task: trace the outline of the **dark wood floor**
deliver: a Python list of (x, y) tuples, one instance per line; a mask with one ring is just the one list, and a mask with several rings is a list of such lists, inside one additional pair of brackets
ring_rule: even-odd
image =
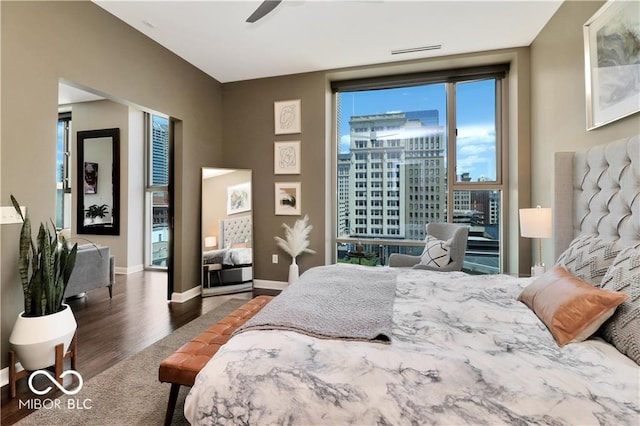
[[(112, 300), (106, 288), (90, 291), (87, 296), (67, 301), (73, 310), (78, 326), (77, 332), (78, 344), (78, 369), (85, 381), (93, 377), (122, 360), (138, 352), (164, 337), (181, 326), (233, 298), (249, 299), (258, 294), (273, 294), (268, 291), (258, 291), (203, 298), (198, 297), (181, 304), (166, 302), (166, 272), (146, 271), (126, 276), (117, 274)], [(18, 382), (18, 393), (16, 399), (9, 399), (9, 386), (3, 386), (1, 397), (1, 417), (0, 424), (10, 426), (33, 411), (19, 405), (19, 401), (34, 398), (27, 385), (27, 379)], [(47, 394), (46, 398), (54, 398), (62, 395), (59, 390), (56, 394)], [(64, 368), (69, 368), (69, 360)]]

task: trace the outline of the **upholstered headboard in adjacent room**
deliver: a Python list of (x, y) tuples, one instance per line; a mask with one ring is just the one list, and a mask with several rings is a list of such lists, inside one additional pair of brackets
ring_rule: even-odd
[(219, 226), (220, 232), (220, 236), (222, 243), (221, 247), (226, 248), (230, 247), (233, 243), (247, 243), (247, 247), (251, 247), (252, 243), (252, 215), (244, 215), (242, 216), (229, 218), (221, 220)]
[(553, 225), (554, 229), (554, 260), (560, 255), (577, 235), (582, 234), (596, 235), (607, 241), (619, 241), (623, 246), (640, 247), (640, 135), (593, 147), (585, 151), (556, 153), (555, 157)]

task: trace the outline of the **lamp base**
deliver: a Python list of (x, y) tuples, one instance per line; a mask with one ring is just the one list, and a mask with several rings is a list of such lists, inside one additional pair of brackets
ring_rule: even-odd
[(540, 265), (536, 265), (531, 267), (531, 276), (533, 277), (537, 277), (542, 275), (545, 273), (546, 269), (544, 265), (544, 264)]

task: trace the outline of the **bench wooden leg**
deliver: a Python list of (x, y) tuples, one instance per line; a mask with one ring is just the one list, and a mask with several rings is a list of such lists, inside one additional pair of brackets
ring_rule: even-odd
[(167, 426), (171, 425), (174, 412), (180, 388), (180, 384), (172, 384), (171, 386), (169, 400), (167, 406), (167, 410), (166, 412), (164, 425)]

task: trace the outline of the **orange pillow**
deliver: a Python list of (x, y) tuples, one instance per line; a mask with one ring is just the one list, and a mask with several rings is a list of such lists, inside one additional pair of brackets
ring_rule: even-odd
[(570, 343), (584, 341), (595, 332), (606, 320), (612, 316), (616, 308), (628, 298), (627, 294), (604, 290), (594, 287), (575, 277), (564, 266), (555, 266), (523, 290), (517, 299), (530, 308), (548, 328), (560, 347)]

